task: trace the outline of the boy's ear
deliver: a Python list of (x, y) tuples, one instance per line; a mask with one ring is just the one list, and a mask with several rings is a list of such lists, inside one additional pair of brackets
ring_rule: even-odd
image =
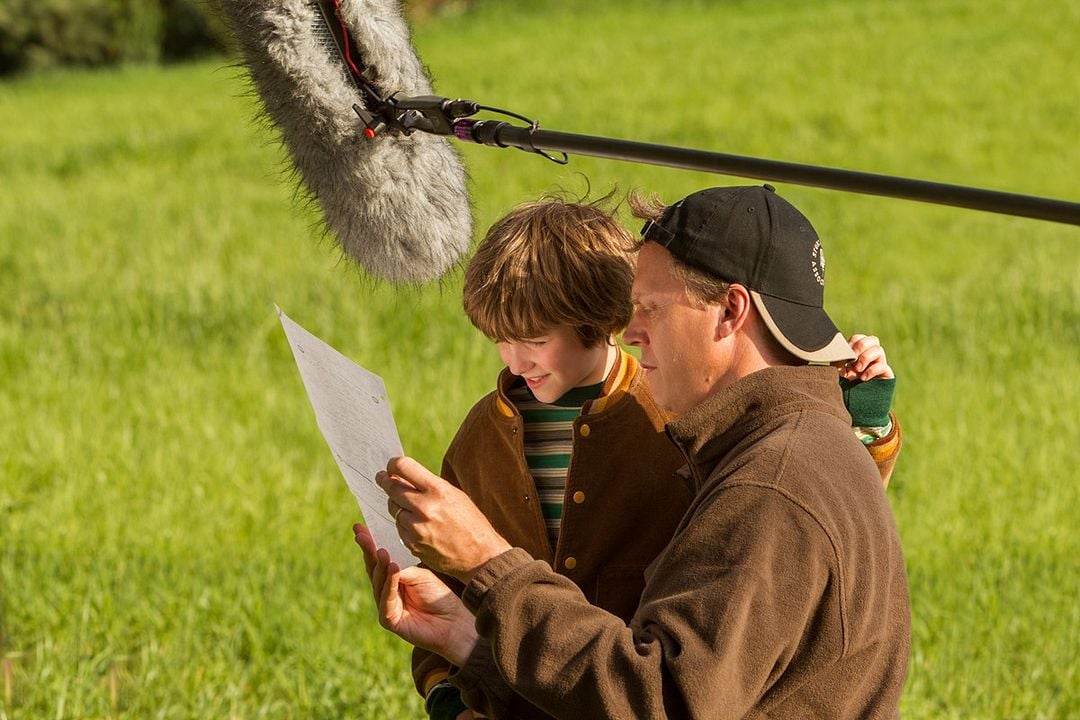
[(743, 286), (738, 284), (732, 284), (724, 297), (718, 305), (719, 312), (717, 318), (716, 339), (721, 339), (732, 335), (743, 328), (747, 321), (752, 310), (752, 300), (747, 289)]

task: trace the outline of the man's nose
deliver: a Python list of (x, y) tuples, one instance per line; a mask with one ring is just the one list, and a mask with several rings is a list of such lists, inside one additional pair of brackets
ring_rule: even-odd
[(623, 333), (623, 342), (632, 346), (639, 346), (644, 344), (646, 337), (639, 321), (636, 311), (632, 316), (630, 321)]

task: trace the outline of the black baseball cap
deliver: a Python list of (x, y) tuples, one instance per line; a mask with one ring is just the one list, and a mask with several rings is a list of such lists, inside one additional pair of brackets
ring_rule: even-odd
[(661, 245), (682, 262), (721, 280), (746, 286), (768, 329), (781, 345), (798, 358), (813, 362), (831, 362), (854, 359), (855, 354), (823, 308), (825, 259), (818, 235), (807, 218), (793, 206), (777, 194), (771, 185), (710, 188), (694, 193), (666, 209), (659, 220), (646, 222), (641, 237)]

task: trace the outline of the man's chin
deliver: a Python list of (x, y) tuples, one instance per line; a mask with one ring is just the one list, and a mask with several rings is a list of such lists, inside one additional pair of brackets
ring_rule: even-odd
[(644, 374), (644, 379), (646, 384), (653, 399), (662, 410), (669, 413), (674, 412), (669, 406), (669, 399), (666, 394), (663, 383), (659, 380), (659, 371), (655, 368), (646, 368)]
[(681, 415), (689, 409), (686, 405), (686, 399), (669, 395), (665, 390), (664, 384), (655, 380), (651, 380), (646, 375), (646, 381), (651, 395), (655, 403), (671, 418), (675, 418)]

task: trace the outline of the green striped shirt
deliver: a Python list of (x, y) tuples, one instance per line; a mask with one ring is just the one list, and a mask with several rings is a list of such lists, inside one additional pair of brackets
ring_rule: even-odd
[(526, 385), (516, 386), (508, 391), (507, 396), (521, 414), (524, 424), (524, 452), (527, 466), (535, 484), (551, 547), (556, 548), (561, 527), (567, 473), (571, 459), (573, 444), (573, 425), (585, 403), (600, 396), (605, 383), (601, 383), (574, 388), (552, 403), (544, 403), (536, 399)]

